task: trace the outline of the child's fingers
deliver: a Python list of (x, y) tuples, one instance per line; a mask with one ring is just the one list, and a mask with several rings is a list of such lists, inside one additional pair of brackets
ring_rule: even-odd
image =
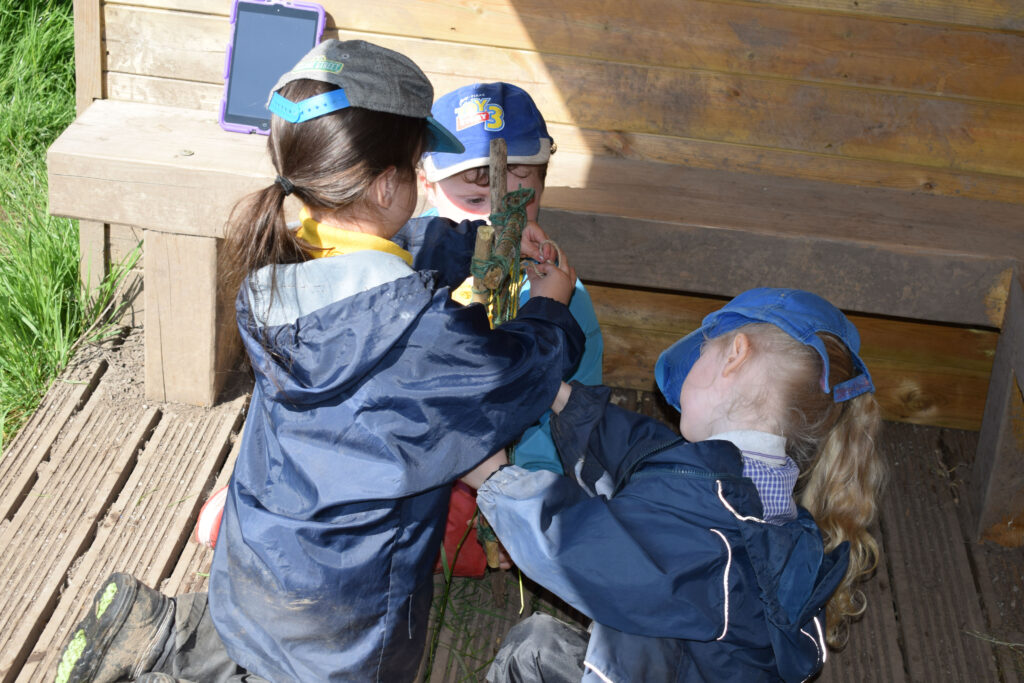
[(545, 278), (549, 274), (552, 269), (557, 269), (557, 266), (550, 263), (529, 263), (526, 267), (528, 277), (532, 280), (537, 280)]
[(549, 239), (542, 242), (540, 246), (541, 251), (544, 258), (541, 260), (554, 262), (560, 264), (564, 262), (565, 258), (563, 253), (556, 243), (552, 240)]
[(545, 233), (536, 222), (529, 221), (524, 228), (521, 240), (520, 248), (522, 255), (538, 260), (545, 260), (542, 251), (542, 244), (548, 239)]

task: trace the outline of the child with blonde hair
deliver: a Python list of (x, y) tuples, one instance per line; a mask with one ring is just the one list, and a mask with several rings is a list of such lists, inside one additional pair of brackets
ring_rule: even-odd
[(865, 602), (856, 585), (875, 567), (879, 548), (866, 528), (874, 521), (885, 470), (874, 445), (880, 419), (870, 376), (859, 354), (860, 342), (856, 329), (839, 310), (817, 295), (798, 290), (754, 289), (738, 296), (661, 355), (654, 370), (661, 393), (680, 411), (680, 436), (660, 422), (610, 405), (608, 389), (563, 384), (554, 403), (553, 435), (568, 476), (502, 466), (479, 487), (478, 503), (515, 563), (528, 575), (595, 621), (590, 632), (543, 615), (535, 615), (511, 629), (489, 673), (487, 681), (804, 681), (822, 668), (829, 648), (844, 645), (848, 621), (864, 611)]

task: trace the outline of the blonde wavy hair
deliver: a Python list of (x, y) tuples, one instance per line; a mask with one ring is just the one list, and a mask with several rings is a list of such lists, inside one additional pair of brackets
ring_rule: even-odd
[[(881, 424), (878, 404), (872, 392), (838, 403), (821, 389), (822, 361), (817, 352), (772, 324), (757, 323), (746, 325), (709, 343), (727, 343), (739, 332), (746, 333), (765, 380), (760, 396), (748, 397), (741, 408), (756, 409), (773, 422), (777, 432), (786, 438), (787, 452), (799, 466), (801, 473), (796, 492), (797, 502), (812, 514), (822, 533), (827, 552), (847, 540), (851, 546), (848, 570), (826, 607), (827, 643), (836, 650), (847, 643), (849, 622), (863, 614), (867, 600), (858, 585), (873, 573), (879, 558), (878, 544), (868, 529), (877, 518), (879, 498), (885, 483), (887, 470), (877, 450), (876, 439)], [(829, 355), (829, 387), (834, 386), (853, 377), (854, 367), (851, 355), (840, 339), (824, 332), (820, 336)]]

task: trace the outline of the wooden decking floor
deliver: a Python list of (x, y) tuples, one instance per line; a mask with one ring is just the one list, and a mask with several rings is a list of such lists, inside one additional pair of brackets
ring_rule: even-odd
[[(141, 330), (135, 330), (118, 346), (84, 351), (49, 391), (39, 409), (0, 460), (0, 683), (53, 680), (57, 656), (99, 584), (112, 571), (126, 571), (170, 594), (204, 589), (211, 552), (187, 541), (199, 509), (209, 493), (229, 476), (248, 397), (243, 388), (211, 410), (170, 404), (149, 404), (143, 399)], [(832, 655), (819, 681), (994, 681), (1013, 683), (1024, 680), (1024, 550), (970, 541), (971, 518), (960, 489), (972, 463), (977, 433), (888, 423), (881, 443), (893, 470), (878, 529), (885, 555), (875, 577), (865, 587), (869, 605), (863, 619), (854, 625), (847, 650)], [(448, 589), (443, 628), (436, 629), (437, 615), (447, 587), (440, 575), (436, 582), (432, 658), (422, 669), (431, 681), (478, 681), (510, 625), (539, 609), (572, 619), (580, 617), (550, 594), (513, 571), (482, 579), (454, 579)], [(652, 395), (622, 390), (617, 400), (642, 412), (664, 416)]]

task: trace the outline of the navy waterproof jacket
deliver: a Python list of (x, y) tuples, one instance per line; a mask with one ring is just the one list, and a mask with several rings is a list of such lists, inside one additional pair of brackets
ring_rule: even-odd
[(584, 682), (803, 681), (818, 671), (826, 658), (824, 607), (849, 564), (847, 543), (826, 555), (819, 531), (809, 513), (800, 508), (798, 519), (778, 526), (761, 521), (762, 507), (755, 485), (742, 475), (742, 458), (736, 446), (724, 441), (686, 442), (658, 421), (609, 405), (607, 388), (576, 385), (564, 410), (552, 419), (552, 433), (568, 476), (507, 466), (490, 477), (478, 491), (478, 504), (515, 563), (528, 575), (595, 621), (585, 660)]
[(451, 301), (448, 286), (461, 283), (467, 274), (477, 225), (434, 218), (412, 220), (394, 240), (414, 254), (413, 268), (396, 255), (364, 250), (255, 272), (241, 289), (236, 306), (238, 324), (256, 379), (240, 449), (229, 488), (210, 578), (209, 605), (218, 631), (232, 659), (247, 670), (273, 681), (411, 681), (422, 655), (432, 590), (432, 569), (441, 542), (452, 481), (507, 444), (542, 415), (580, 356), (584, 336), (564, 305), (543, 297), (524, 304), (517, 319), (491, 331), (483, 306), (463, 307)]

